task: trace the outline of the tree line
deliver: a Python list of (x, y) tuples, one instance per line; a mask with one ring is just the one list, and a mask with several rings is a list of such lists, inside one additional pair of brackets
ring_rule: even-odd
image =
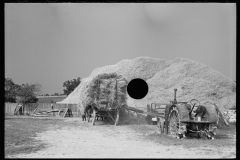
[(5, 102), (9, 102), (16, 103), (14, 102), (27, 103), (35, 103), (39, 100), (35, 97), (41, 92), (41, 85), (37, 83), (33, 84), (28, 84), (28, 83), (20, 85), (14, 83), (12, 79), (10, 78), (5, 78)]
[(49, 93), (45, 94), (40, 94), (37, 96), (64, 96), (65, 94), (56, 93), (52, 94), (47, 94)]
[[(14, 83), (12, 79), (10, 78), (5, 78), (5, 102), (9, 102), (16, 103), (16, 102), (23, 103), (35, 103), (38, 101), (37, 96), (41, 96), (39, 95), (45, 96), (49, 96), (49, 94), (41, 94), (41, 90), (42, 86), (41, 85), (37, 83), (33, 84), (28, 84), (28, 83), (20, 85)], [(63, 83), (63, 87), (65, 87), (64, 92), (64, 94), (54, 93), (53, 96), (69, 95), (80, 83), (81, 82), (81, 78), (80, 77), (76, 78), (78, 79), (68, 80)]]

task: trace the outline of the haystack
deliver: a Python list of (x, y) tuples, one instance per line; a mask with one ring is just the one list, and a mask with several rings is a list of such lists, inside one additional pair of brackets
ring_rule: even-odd
[[(189, 101), (194, 98), (199, 100), (203, 104), (208, 101), (217, 105), (222, 113), (236, 105), (236, 83), (217, 71), (204, 64), (191, 60), (183, 58), (177, 58), (173, 60), (168, 60), (146, 57), (139, 57), (131, 60), (123, 60), (113, 65), (105, 66), (94, 69), (89, 77), (83, 78), (79, 86), (64, 100), (59, 103), (70, 103), (79, 104), (79, 106), (85, 106), (85, 102), (87, 97), (87, 89), (92, 79), (98, 75), (105, 73), (109, 74), (114, 72), (124, 77), (128, 82), (135, 78), (142, 78), (147, 82), (149, 89), (147, 96), (142, 99), (138, 100), (133, 99), (127, 95), (127, 106), (136, 107), (143, 110), (147, 108), (147, 104), (164, 102), (165, 103), (169, 103), (169, 101), (173, 100), (174, 88), (177, 88), (177, 101)], [(139, 89), (141, 89), (140, 85)]]
[[(85, 96), (82, 100), (83, 108), (90, 104), (90, 105), (94, 104), (98, 109), (101, 109), (103, 106), (105, 110), (106, 109), (115, 108), (113, 109), (121, 108), (125, 106), (127, 102), (127, 81), (122, 75), (118, 75), (115, 73), (103, 73), (94, 77), (90, 82), (87, 87)], [(104, 103), (108, 105), (100, 105)]]

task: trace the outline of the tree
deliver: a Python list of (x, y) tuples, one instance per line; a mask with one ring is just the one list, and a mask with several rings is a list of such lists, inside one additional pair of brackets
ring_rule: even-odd
[(35, 97), (41, 92), (41, 85), (36, 83), (37, 84), (29, 84), (28, 83), (20, 85), (18, 91), (17, 89), (16, 97), (17, 95), (17, 99), (16, 101), (24, 104), (29, 103), (35, 103), (39, 100)]
[(12, 103), (16, 102), (16, 95), (18, 88), (19, 90), (19, 85), (15, 84), (12, 80), (11, 78), (5, 78), (5, 102), (12, 102)]
[(54, 93), (53, 96), (59, 96), (59, 93)]
[(78, 79), (68, 80), (63, 83), (63, 87), (66, 87), (66, 89), (64, 89), (64, 93), (65, 95), (69, 95), (80, 83), (81, 82), (81, 78), (80, 77), (76, 78)]

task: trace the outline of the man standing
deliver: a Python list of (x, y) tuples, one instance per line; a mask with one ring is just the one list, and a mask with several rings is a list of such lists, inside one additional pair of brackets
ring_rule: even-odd
[(53, 111), (53, 103), (55, 102), (51, 101), (51, 108)]

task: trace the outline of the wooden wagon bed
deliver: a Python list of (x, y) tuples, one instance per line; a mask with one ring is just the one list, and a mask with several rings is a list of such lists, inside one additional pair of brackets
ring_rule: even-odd
[(97, 116), (102, 117), (109, 117), (115, 122), (114, 125), (117, 125), (119, 121), (119, 109), (101, 109), (97, 111), (95, 110), (93, 110), (93, 114), (92, 119), (93, 117), (92, 121), (92, 125), (95, 125), (96, 119)]

